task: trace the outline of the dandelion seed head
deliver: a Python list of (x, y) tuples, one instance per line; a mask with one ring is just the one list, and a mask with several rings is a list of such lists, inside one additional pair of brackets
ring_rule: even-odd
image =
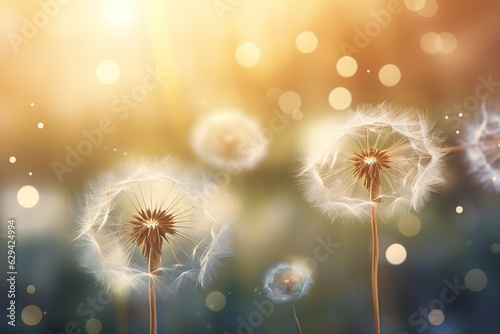
[(201, 118), (194, 127), (191, 136), (191, 143), (194, 151), (202, 160), (211, 165), (218, 168), (225, 168), (231, 163), (237, 163), (242, 169), (252, 169), (260, 162), (265, 155), (267, 147), (267, 141), (259, 137), (261, 130), (258, 120), (238, 110), (231, 109), (211, 113)]
[(476, 182), (483, 185), (488, 189), (493, 191), (500, 192), (500, 182), (496, 182), (497, 178), (500, 173), (500, 151), (498, 142), (500, 139), (500, 108), (492, 110), (487, 110), (486, 102), (484, 100), (481, 105), (481, 112), (477, 114), (476, 119), (470, 123), (466, 124), (462, 144), (472, 146), (465, 150), (465, 154), (466, 160), (470, 174), (474, 177)]
[(298, 262), (290, 263), (284, 262), (276, 265), (268, 270), (265, 275), (263, 284), (264, 284), (263, 289), (269, 299), (276, 303), (282, 303), (294, 300), (298, 300), (307, 294), (313, 281), (311, 270), (303, 264)]
[(147, 289), (148, 279), (152, 278), (156, 283), (160, 295), (166, 296), (184, 289), (188, 290), (200, 285), (205, 286), (216, 273), (216, 267), (223, 259), (231, 254), (229, 239), (230, 224), (232, 217), (215, 215), (208, 208), (213, 198), (206, 196), (204, 179), (199, 171), (193, 168), (188, 168), (172, 158), (165, 158), (160, 160), (146, 160), (126, 164), (117, 169), (101, 175), (89, 183), (82, 197), (77, 219), (78, 223), (77, 235), (75, 239), (77, 255), (83, 268), (91, 274), (95, 280), (110, 289), (120, 292)]
[[(444, 182), (442, 175), (443, 165), (443, 154), (440, 148), (443, 140), (432, 133), (433, 126), (415, 109), (401, 109), (387, 103), (374, 106), (363, 106), (342, 117), (331, 117), (314, 126), (305, 144), (301, 168), (298, 174), (298, 178), (304, 189), (306, 200), (334, 219), (339, 218), (369, 218), (371, 207), (375, 206), (379, 215), (383, 218), (387, 218), (401, 211), (406, 211), (411, 208), (418, 210), (426, 201), (433, 190)], [(370, 189), (370, 184), (380, 184), (379, 188)], [(374, 199), (370, 201), (370, 190)]]

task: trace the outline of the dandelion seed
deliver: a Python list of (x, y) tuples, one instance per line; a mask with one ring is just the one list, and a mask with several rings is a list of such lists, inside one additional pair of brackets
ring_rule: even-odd
[(258, 164), (265, 155), (267, 147), (267, 141), (259, 139), (261, 128), (258, 121), (254, 118), (237, 110), (231, 109), (217, 112), (202, 117), (193, 129), (191, 139), (192, 146), (195, 152), (201, 159), (215, 167), (220, 168), (227, 168), (229, 164), (235, 163), (243, 169), (252, 169)]
[(313, 281), (312, 277), (312, 273), (310, 269), (301, 263), (289, 263), (283, 262), (269, 269), (265, 275), (264, 280), (264, 291), (269, 299), (276, 303), (290, 302), (292, 307), (295, 319), (300, 333), (303, 333), (298, 319), (293, 301), (300, 299), (307, 294)]
[(183, 289), (189, 289), (198, 285), (205, 286), (213, 276), (217, 265), (221, 258), (231, 255), (229, 244), (229, 221), (222, 220), (208, 209), (212, 200), (203, 193), (204, 187), (201, 175), (192, 168), (186, 168), (171, 158), (165, 158), (159, 161), (147, 160), (137, 163), (130, 163), (119, 169), (103, 175), (89, 183), (78, 219), (79, 227), (76, 239), (79, 260), (81, 264), (98, 282), (115, 291), (124, 292), (134, 289), (145, 289), (149, 290), (150, 306), (150, 333), (156, 333), (156, 292), (166, 297)]
[(377, 223), (377, 215), (386, 218), (411, 208), (417, 210), (423, 205), (434, 188), (443, 183), (442, 172), (442, 158), (445, 153), (440, 147), (443, 141), (431, 133), (432, 127), (415, 109), (400, 110), (388, 104), (384, 103), (379, 105), (362, 107), (342, 120), (330, 120), (323, 123), (323, 128), (316, 128), (305, 153), (299, 178), (305, 189), (305, 198), (312, 204), (334, 219), (338, 217), (357, 218), (370, 217), (372, 233), (372, 295), (376, 333), (380, 334), (380, 323), (378, 293), (378, 265), (379, 253)]

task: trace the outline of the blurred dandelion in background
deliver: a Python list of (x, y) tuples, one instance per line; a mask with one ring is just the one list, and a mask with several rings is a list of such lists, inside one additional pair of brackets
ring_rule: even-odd
[(387, 218), (411, 208), (419, 210), (436, 187), (444, 183), (442, 175), (444, 153), (440, 147), (443, 140), (432, 133), (432, 125), (414, 108), (401, 109), (386, 103), (361, 107), (339, 120), (334, 118), (323, 122), (321, 126), (315, 127), (306, 147), (301, 169), (299, 173), (299, 180), (303, 185), (306, 199), (334, 219), (338, 217), (349, 218), (371, 218), (373, 244), (372, 259), (372, 292), (376, 333), (380, 333), (377, 277), (379, 252), (378, 248), (377, 215)]
[(144, 160), (138, 163), (131, 162), (118, 169), (102, 175), (89, 183), (83, 198), (83, 204), (78, 216), (77, 255), (81, 264), (98, 282), (115, 291), (123, 293), (133, 289), (148, 290), (150, 302), (150, 333), (156, 333), (156, 292), (166, 297), (179, 291), (192, 288), (198, 285), (204, 286), (210, 282), (221, 259), (232, 254), (229, 242), (229, 227), (231, 222), (228, 216), (220, 214), (212, 203), (214, 199), (205, 195), (203, 177), (196, 169), (185, 166), (169, 157), (158, 160)]
[(192, 148), (198, 156), (201, 159), (214, 167), (224, 169), (228, 168), (229, 164), (235, 164), (243, 169), (253, 169), (262, 159), (265, 155), (267, 150), (267, 140), (263, 140), (259, 136), (261, 131), (261, 127), (257, 119), (236, 109), (229, 109), (212, 113), (202, 117), (194, 127), (192, 132), (191, 139)]
[(496, 191), (500, 191), (500, 115), (499, 110), (495, 110), (488, 112), (485, 101), (483, 101), (481, 107), (480, 120), (466, 125), (465, 136), (461, 146), (456, 146), (454, 150), (465, 149), (466, 157), (470, 172), (476, 179), (479, 183), (483, 184), (487, 187)]
[(287, 262), (283, 262), (276, 265), (267, 271), (264, 278), (264, 290), (268, 299), (276, 303), (290, 302), (292, 307), (295, 319), (300, 332), (303, 333), (298, 319), (293, 301), (300, 299), (306, 295), (309, 291), (310, 287), (313, 282), (311, 269), (299, 262), (295, 262), (291, 263)]

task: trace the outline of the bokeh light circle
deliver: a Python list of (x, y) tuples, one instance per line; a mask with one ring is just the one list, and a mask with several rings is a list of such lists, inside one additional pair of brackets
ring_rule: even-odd
[(104, 60), (98, 64), (96, 71), (96, 74), (99, 81), (104, 84), (111, 84), (117, 81), (120, 75), (120, 68), (117, 63), (111, 60)]
[(261, 56), (259, 47), (253, 43), (249, 42), (245, 42), (238, 46), (235, 53), (236, 60), (238, 64), (244, 67), (252, 67), (256, 65), (260, 59)]
[(337, 71), (341, 76), (346, 77), (350, 77), (354, 75), (357, 71), (358, 67), (356, 60), (353, 57), (349, 56), (342, 56), (337, 62), (336, 67)]
[(399, 265), (403, 263), (406, 260), (407, 254), (405, 247), (403, 245), (395, 243), (395, 244), (390, 245), (387, 249), (385, 255), (388, 262), (393, 265)]
[(337, 110), (343, 110), (347, 108), (351, 105), (352, 100), (352, 96), (349, 90), (343, 87), (337, 87), (330, 92), (329, 97), (329, 103), (331, 107)]
[(212, 311), (217, 312), (222, 310), (226, 305), (226, 298), (222, 292), (218, 291), (211, 291), (207, 296), (205, 302), (206, 302), (206, 306)]
[(482, 270), (478, 269), (473, 269), (469, 271), (468, 271), (466, 275), (465, 276), (464, 281), (467, 288), (472, 291), (477, 292), (482, 290), (486, 287), (488, 279), (487, 280), (487, 275)]
[(20, 205), (25, 208), (31, 208), (33, 207), (38, 203), (39, 199), (39, 194), (36, 188), (30, 185), (25, 185), (27, 186), (24, 186), (18, 191), (17, 196), (17, 200)]
[(318, 44), (318, 40), (315, 34), (309, 31), (304, 31), (297, 36), (296, 41), (296, 45), (299, 51), (303, 53), (311, 53), (316, 49)]
[(441, 36), (434, 32), (429, 32), (425, 34), (424, 34), (421, 39), (420, 41), (420, 45), (423, 51), (429, 54), (434, 54), (438, 52), (440, 52), (443, 47), (443, 41)]
[(34, 305), (28, 305), (22, 310), (21, 317), (23, 321), (26, 325), (33, 326), (37, 325), (42, 319), (43, 315), (41, 310), (38, 306)]
[(419, 217), (412, 213), (408, 213), (401, 216), (398, 222), (398, 226), (399, 232), (403, 235), (407, 237), (412, 237), (418, 234), (421, 229), (422, 224), (419, 218)]
[(420, 16), (425, 17), (430, 17), (436, 14), (438, 10), (438, 4), (436, 0), (426, 0), (423, 7), (418, 10), (417, 11)]
[(426, 4), (426, 0), (404, 0), (405, 5), (409, 10), (414, 11), (418, 11), (424, 8), (425, 4)]
[(442, 311), (438, 309), (435, 309), (430, 312), (429, 311), (428, 319), (429, 323), (430, 323), (435, 326), (441, 325), (444, 321), (445, 317), (443, 312)]
[(93, 318), (87, 321), (85, 326), (86, 330), (89, 334), (99, 334), (102, 330), (102, 324), (100, 320)]
[(382, 84), (386, 86), (394, 86), (399, 83), (399, 82), (401, 78), (401, 72), (397, 66), (393, 64), (387, 64), (382, 67), (379, 72), (379, 79)]

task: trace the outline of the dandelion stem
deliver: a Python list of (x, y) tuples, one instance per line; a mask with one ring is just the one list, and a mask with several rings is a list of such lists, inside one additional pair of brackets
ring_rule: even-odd
[(493, 141), (489, 141), (463, 145), (458, 145), (442, 148), (441, 151), (447, 153), (452, 152), (461, 151), (472, 148), (485, 147), (492, 147), (490, 148), (496, 147), (500, 148), (500, 140), (497, 140)]
[(369, 192), (370, 202), (370, 208), (372, 235), (372, 242), (373, 246), (372, 253), (372, 297), (374, 313), (375, 334), (380, 334), (380, 319), (379, 308), (378, 285), (378, 271), (379, 251), (377, 225), (376, 209), (377, 205), (381, 200), (381, 190), (380, 170), (385, 169), (390, 169), (390, 159), (386, 151), (375, 148), (371, 148), (360, 152), (354, 152), (354, 156), (350, 159), (353, 163), (354, 171), (354, 175), (359, 179), (363, 179), (363, 184)]
[[(149, 298), (150, 320), (150, 334), (157, 334), (157, 322), (156, 299), (156, 294), (154, 281), (152, 276), (150, 276), (149, 279)], [(154, 273), (157, 269), (158, 268), (153, 268), (151, 259), (149, 259), (148, 263), (149, 263), (148, 267), (150, 275), (156, 273)]]
[(298, 318), (296, 312), (293, 301), (291, 299), (290, 302), (291, 303), (294, 315), (296, 321), (300, 334), (302, 334), (302, 331), (300, 323)]
[[(379, 252), (378, 237), (377, 226), (376, 209), (373, 204), (371, 207), (371, 216), (372, 238), (372, 242), (373, 246), (372, 253), (372, 297), (374, 313), (375, 333), (380, 334), (380, 319), (379, 308), (378, 285), (378, 270)], [(371, 202), (375, 199), (371, 198)], [(372, 194), (369, 196), (372, 197)]]
[(300, 334), (302, 334), (302, 331), (300, 323), (296, 313), (296, 310), (292, 299), (290, 287), (288, 287), (288, 292), (290, 297), (290, 301), (292, 308), (295, 320), (297, 324), (299, 331)]

